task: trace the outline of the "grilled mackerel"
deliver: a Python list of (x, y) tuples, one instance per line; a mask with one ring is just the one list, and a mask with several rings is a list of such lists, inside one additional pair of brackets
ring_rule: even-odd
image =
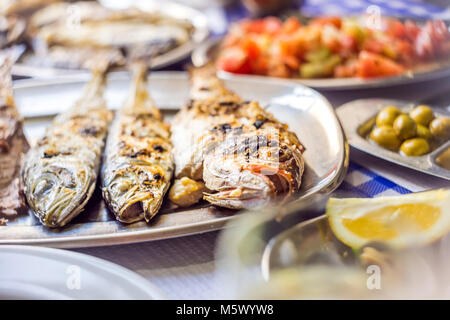
[(20, 174), (20, 165), (26, 152), (29, 147), (23, 132), (23, 122), (15, 106), (12, 89), (12, 82), (10, 73), (11, 65), (5, 58), (0, 66), (0, 218), (3, 217), (11, 218), (17, 215), (25, 206), (22, 184)]
[(71, 109), (57, 116), (47, 130), (45, 135), (27, 154), (22, 172), (24, 182), (26, 199), (30, 207), (45, 226), (52, 227), (62, 227), (81, 212), (91, 196), (95, 188), (104, 142), (112, 116), (111, 112), (107, 109), (103, 94), (105, 79), (103, 72), (95, 72), (91, 81), (87, 85), (82, 96)]
[(279, 122), (255, 101), (243, 101), (239, 96), (225, 88), (223, 84), (215, 75), (215, 68), (209, 64), (208, 66), (191, 71), (191, 99), (188, 105), (177, 114), (172, 125), (172, 140), (174, 147), (175, 173), (177, 178), (187, 177), (194, 180), (203, 180), (206, 186), (212, 192), (204, 193), (204, 199), (215, 205), (235, 209), (261, 207), (276, 199), (286, 200), (299, 189), (304, 168), (303, 154), (304, 148), (294, 133), (288, 130), (288, 126)]
[(118, 113), (113, 123), (108, 137), (104, 163), (102, 171), (102, 186), (103, 196), (109, 208), (120, 222), (130, 223), (144, 219), (148, 222), (160, 209), (164, 196), (170, 184), (173, 172), (173, 161), (169, 127), (162, 119), (162, 115), (149, 96), (147, 89), (146, 65), (136, 64), (134, 68), (134, 77), (130, 95), (122, 108)]

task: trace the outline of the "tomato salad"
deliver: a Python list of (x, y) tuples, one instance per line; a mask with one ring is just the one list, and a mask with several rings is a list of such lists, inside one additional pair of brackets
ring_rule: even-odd
[(295, 16), (283, 21), (275, 17), (268, 17), (263, 19), (253, 20), (243, 20), (233, 25), (224, 39), (216, 63), (219, 69), (234, 73), (263, 75), (288, 78), (335, 78), (351, 77), (370, 78), (400, 75), (420, 65), (450, 58), (450, 33), (445, 23), (439, 20), (427, 21), (422, 27), (409, 19), (404, 22), (391, 18), (383, 18), (375, 29), (367, 27), (363, 17), (359, 18), (321, 17), (313, 19), (305, 26)]

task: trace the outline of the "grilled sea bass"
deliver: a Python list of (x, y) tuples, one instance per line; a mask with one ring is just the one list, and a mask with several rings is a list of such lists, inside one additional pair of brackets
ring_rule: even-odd
[(169, 127), (162, 119), (162, 115), (151, 99), (147, 90), (146, 65), (134, 64), (134, 77), (130, 94), (125, 104), (116, 116), (111, 128), (107, 143), (102, 171), (102, 189), (104, 198), (109, 208), (120, 222), (130, 223), (144, 219), (148, 222), (160, 209), (164, 196), (170, 184), (173, 172), (173, 161)]
[(39, 140), (36, 146), (29, 151), (26, 157), (23, 169), (24, 190), (28, 204), (35, 214), (46, 227), (62, 227), (81, 212), (91, 196), (95, 188), (104, 142), (112, 115), (107, 108), (103, 95), (105, 77), (103, 72), (95, 72), (91, 81), (87, 85), (82, 96), (71, 109), (57, 116), (47, 130), (45, 136)]
[(255, 101), (244, 101), (234, 93), (226, 89), (223, 84), (215, 75), (215, 67), (209, 66), (191, 70), (191, 99), (188, 105), (177, 114), (172, 125), (172, 140), (174, 147), (175, 173), (177, 178), (187, 177), (196, 180), (203, 180), (206, 186), (211, 192), (204, 194), (204, 199), (215, 205), (235, 209), (260, 207), (275, 199), (286, 200), (299, 189), (304, 168), (303, 154), (304, 148), (294, 133), (288, 130), (288, 126), (279, 122)]
[(11, 65), (5, 58), (0, 65), (0, 218), (5, 215), (9, 218), (14, 217), (19, 211), (25, 207), (22, 185), (20, 175), (20, 166), (25, 152), (28, 150), (29, 146), (25, 138), (23, 131), (23, 122), (15, 106), (12, 89), (12, 82), (10, 73)]

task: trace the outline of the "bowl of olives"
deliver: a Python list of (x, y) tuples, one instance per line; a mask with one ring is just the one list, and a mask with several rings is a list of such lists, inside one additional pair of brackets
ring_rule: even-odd
[(396, 151), (405, 156), (421, 156), (429, 153), (443, 143), (450, 139), (450, 118), (446, 117), (437, 117), (429, 106), (423, 105), (416, 106), (408, 112), (403, 111), (398, 107), (394, 105), (389, 105), (382, 108), (375, 117), (375, 124), (368, 136), (369, 139), (382, 147), (392, 151)]
[(401, 101), (380, 99), (361, 99), (342, 105), (336, 110), (349, 142), (351, 146), (386, 160), (411, 168), (450, 180), (450, 155), (450, 113), (447, 109)]

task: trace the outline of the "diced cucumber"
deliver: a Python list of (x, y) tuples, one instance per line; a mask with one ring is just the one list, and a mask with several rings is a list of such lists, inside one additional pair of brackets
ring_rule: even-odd
[(335, 66), (336, 66), (341, 62), (341, 58), (337, 55), (333, 55), (323, 61), (306, 63), (301, 65), (300, 70), (300, 76), (303, 78), (314, 78), (331, 76), (333, 74)]
[(306, 54), (305, 59), (309, 62), (317, 62), (322, 61), (328, 58), (331, 54), (330, 50), (326, 47), (322, 47), (318, 49), (317, 49)]

